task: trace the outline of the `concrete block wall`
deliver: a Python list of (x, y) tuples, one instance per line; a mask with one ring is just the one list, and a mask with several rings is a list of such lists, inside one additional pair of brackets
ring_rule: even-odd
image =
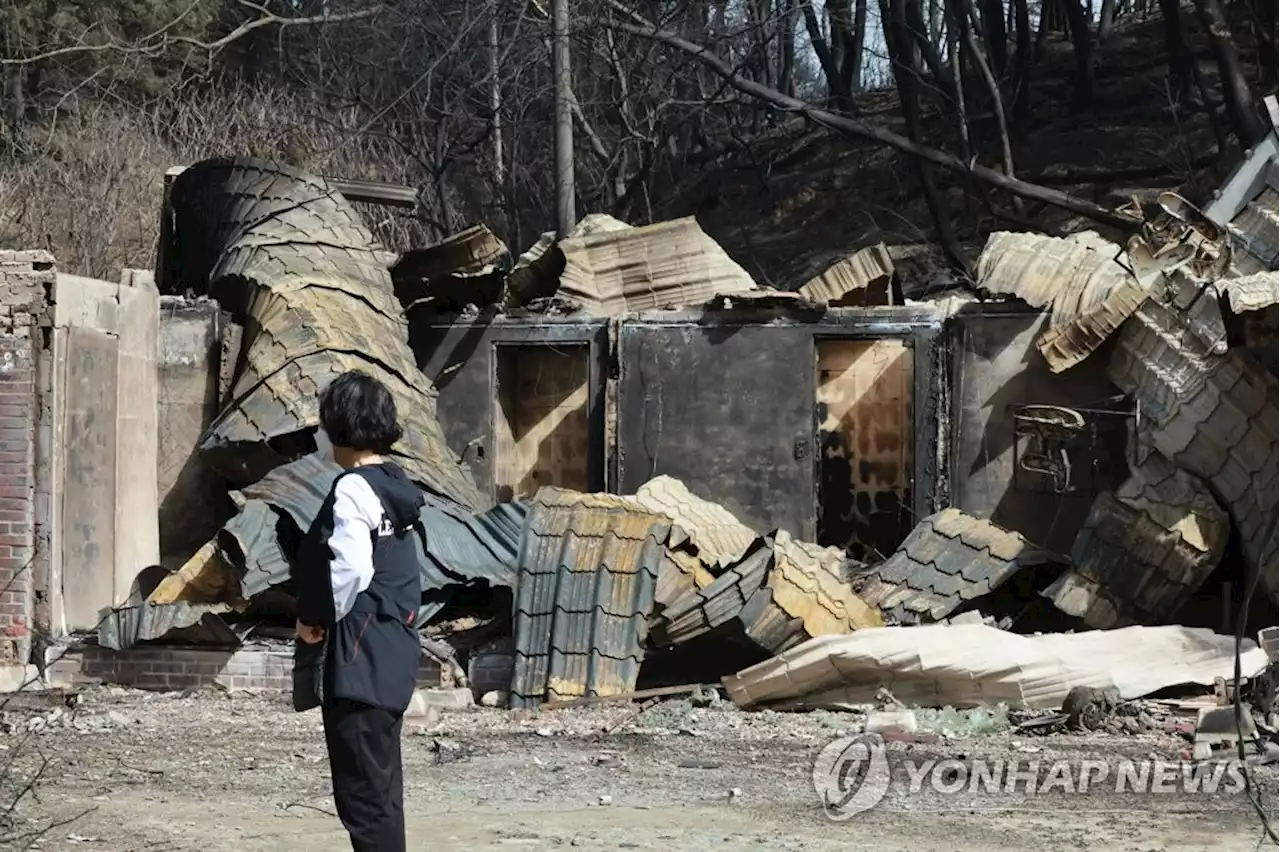
[(42, 324), (46, 317), (56, 273), (52, 256), (42, 251), (5, 251), (0, 251), (0, 665), (24, 664), (29, 658), (30, 634), (35, 614), (35, 596), (39, 566), (37, 559), (38, 489), (36, 441), (40, 414), (38, 361), (43, 342)]
[[(292, 690), (292, 649), (289, 645), (250, 646), (233, 649), (159, 646), (143, 647), (117, 652), (98, 646), (84, 646), (50, 654), (55, 658), (49, 669), (52, 682), (69, 685), (101, 683), (164, 691), (200, 688), (216, 684), (228, 689)], [(440, 684), (440, 670), (436, 662), (424, 659), (419, 677), (419, 687), (434, 687)]]

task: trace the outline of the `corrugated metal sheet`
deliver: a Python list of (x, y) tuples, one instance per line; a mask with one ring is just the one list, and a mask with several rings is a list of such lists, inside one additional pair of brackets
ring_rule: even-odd
[(149, 602), (156, 604), (229, 602), (238, 599), (240, 588), (240, 572), (224, 558), (213, 540), (203, 546), (177, 571), (164, 578), (147, 598)]
[[(220, 531), (217, 538), (219, 547), (225, 558), (241, 570), (240, 598), (249, 600), (273, 588), (288, 586), (291, 568), (288, 557), (280, 539), (280, 526), (287, 522), (281, 513), (265, 502), (251, 499)], [(294, 547), (301, 535), (295, 531)]]
[(978, 261), (977, 286), (990, 292), (1017, 296), (1033, 307), (1053, 308), (1050, 324), (1037, 340), (1037, 346), (1054, 372), (1061, 372), (1086, 358), (1121, 326), (1146, 296), (1146, 290), (1118, 259), (1123, 255), (1122, 248), (1093, 234), (1081, 234), (1065, 239), (1025, 233), (994, 232)]
[[(125, 642), (123, 646), (198, 622), (204, 612), (226, 611), (226, 604), (252, 599), (272, 589), (290, 594), (291, 555), (316, 516), (340, 468), (323, 454), (315, 453), (274, 469), (265, 478), (233, 495), (241, 510), (183, 569), (163, 581), (145, 603), (156, 612), (139, 613), (105, 627), (100, 641)], [(475, 516), (451, 502), (426, 494), (421, 516), (427, 543), (425, 550), (417, 540), (425, 600), (418, 617), (422, 624), (444, 607), (446, 596), (431, 593), (480, 581), (495, 586), (514, 587), (518, 547), (528, 504), (506, 503)], [(215, 609), (191, 610), (190, 603), (214, 603)]]
[(319, 178), (266, 162), (245, 159), (207, 161), (187, 169), (174, 180), (171, 193), (174, 242), (167, 254), (178, 262), (177, 270), (167, 270), (164, 286), (177, 293), (189, 288), (210, 294), (235, 315), (249, 317), (233, 387), (233, 400), (210, 427), (201, 447), (209, 449), (240, 443), (256, 443), (318, 425), (318, 393), (336, 376), (350, 369), (362, 369), (387, 383), (395, 397), (406, 434), (395, 450), (408, 474), (431, 490), (474, 508), (480, 501), (474, 484), (447, 447), (436, 417), (436, 395), (430, 383), (416, 368), (407, 343), (407, 327), (374, 238), (345, 199)]
[[(711, 585), (716, 579), (696, 556), (678, 549), (672, 549), (669, 541), (667, 552), (659, 571), (658, 583), (655, 592), (655, 604), (657, 610), (662, 611), (692, 594)], [(677, 534), (673, 531), (673, 537)]]
[(503, 281), (503, 266), (508, 264), (509, 250), (484, 224), (478, 224), (457, 233), (434, 245), (404, 253), (390, 270), (396, 296), (405, 308), (423, 299), (430, 299), (433, 307), (463, 306), (467, 304), (486, 305), (495, 301), (501, 293)]
[(738, 562), (759, 536), (720, 505), (703, 499), (694, 494), (680, 480), (664, 475), (650, 480), (640, 487), (633, 499), (638, 505), (653, 513), (667, 516), (679, 530), (673, 530), (673, 545), (682, 545), (681, 532), (685, 535), (694, 552), (712, 574)]
[[(1276, 269), (1280, 262), (1280, 197), (1276, 194), (1280, 186), (1280, 165), (1277, 161), (1280, 150), (1280, 142), (1274, 130), (1265, 140), (1253, 148), (1220, 186), (1205, 211), (1207, 217), (1220, 226), (1225, 226), (1235, 248), (1235, 268), (1244, 274)], [(1267, 99), (1269, 112), (1274, 106), (1275, 97)]]
[(1037, 548), (1020, 535), (1003, 529), (988, 521), (973, 517), (952, 507), (922, 520), (890, 558), (856, 579), (855, 588), (862, 600), (878, 608), (893, 622), (911, 625), (939, 621), (967, 602), (988, 594), (1022, 570), (1042, 568), (1058, 571), (1066, 564), (1065, 559)]
[(1272, 270), (1234, 278), (1220, 279), (1215, 285), (1219, 294), (1227, 298), (1230, 311), (1235, 314), (1261, 310), (1280, 303), (1280, 272)]
[(532, 246), (520, 255), (504, 282), (503, 306), (508, 310), (525, 305), (535, 299), (548, 297), (554, 295), (558, 287), (560, 275), (564, 268), (564, 256), (556, 245), (556, 232), (550, 231), (542, 234)]
[(836, 306), (864, 306), (887, 305), (893, 304), (891, 282), (894, 272), (894, 264), (887, 247), (882, 243), (859, 250), (849, 257), (839, 261), (799, 288), (799, 293), (807, 299)]
[(99, 645), (117, 651), (125, 650), (143, 641), (155, 640), (179, 630), (190, 631), (199, 628), (199, 635), (189, 636), (206, 644), (234, 645), (239, 643), (239, 637), (220, 616), (233, 610), (228, 604), (192, 604), (184, 603), (160, 605), (144, 601), (133, 601), (122, 607), (105, 609), (100, 613), (97, 635)]
[(1274, 188), (1265, 188), (1255, 199), (1246, 204), (1244, 208), (1227, 226), (1227, 230), (1235, 242), (1251, 255), (1262, 269), (1276, 269), (1280, 261), (1280, 197)]
[(846, 559), (839, 550), (796, 541), (782, 531), (774, 538), (760, 538), (746, 557), (705, 587), (694, 591), (675, 603), (654, 620), (654, 639), (660, 645), (682, 644), (717, 629), (737, 630), (765, 650), (776, 654), (818, 635), (845, 634), (864, 627), (884, 625), (881, 616), (853, 593), (841, 574)]
[(863, 628), (884, 626), (882, 615), (853, 592), (844, 575), (846, 557), (841, 550), (796, 540), (782, 530), (774, 539), (775, 566), (768, 579), (768, 585), (773, 591), (774, 603), (792, 617), (799, 620), (808, 636), (840, 634)]
[[(937, 707), (968, 707), (1006, 702), (1014, 708), (1057, 709), (1072, 687), (1115, 688), (1126, 701), (1182, 684), (1212, 684), (1217, 677), (1232, 679), (1235, 660), (1233, 637), (1180, 626), (1143, 627), (1025, 636), (982, 625), (946, 625), (894, 627), (860, 631), (847, 636), (821, 637), (722, 680), (732, 699), (739, 707), (771, 706), (850, 709), (873, 702), (880, 687), (886, 687), (903, 703)], [(1253, 677), (1267, 666), (1266, 653), (1246, 638), (1241, 659), (1243, 676)]]
[(702, 305), (716, 295), (726, 295), (756, 289), (753, 280), (717, 243), (704, 233), (693, 216), (653, 225), (600, 232), (586, 236), (572, 236), (558, 243), (565, 258), (558, 294), (595, 315), (610, 316), (624, 312), (684, 305)]
[(426, 552), (420, 551), (424, 566), (423, 589), (441, 589), (450, 584), (465, 584), (481, 580), (492, 586), (514, 587), (516, 582), (519, 544), (528, 510), (528, 502), (517, 502), (502, 504), (480, 515), (472, 515), (461, 511), (453, 504), (429, 498), (420, 515), (427, 540)]
[[(1277, 432), (1277, 413), (1280, 408), (1276, 377), (1250, 356), (1237, 350), (1225, 351), (1207, 341), (1203, 322), (1189, 322), (1184, 306), (1196, 289), (1195, 284), (1171, 276), (1168, 280), (1179, 287), (1169, 298), (1150, 298), (1123, 328), (1107, 372), (1116, 385), (1139, 400), (1142, 414), (1151, 425), (1153, 446), (1175, 465), (1206, 480), (1240, 531), (1244, 555), (1251, 568), (1261, 571), (1262, 585), (1273, 601), (1280, 601), (1276, 567), (1277, 541), (1277, 471), (1280, 466)], [(1217, 312), (1217, 299), (1199, 298), (1204, 310)]]
[(1230, 522), (1202, 480), (1177, 468), (1157, 452), (1150, 455), (1114, 493), (1099, 494), (1077, 537), (1072, 552), (1073, 567), (1044, 592), (1060, 610), (1083, 619), (1091, 627), (1105, 629), (1135, 623), (1155, 624), (1168, 623), (1183, 604), (1199, 589), (1220, 561), (1230, 532)]
[(545, 700), (621, 694), (634, 689), (647, 633), (646, 619), (654, 604), (654, 592), (670, 526), (664, 518), (638, 510), (620, 498), (543, 488), (533, 500), (522, 539), (514, 607), (516, 658), (511, 693), (511, 707), (532, 706)]
[(774, 563), (774, 551), (768, 539), (758, 539), (756, 547), (739, 563), (715, 578), (714, 582), (669, 606), (653, 624), (653, 638), (658, 645), (679, 645), (736, 621), (738, 629), (746, 634), (751, 623), (763, 613), (767, 602), (762, 598), (753, 608), (752, 613), (744, 613), (744, 609), (764, 589), (767, 576)]

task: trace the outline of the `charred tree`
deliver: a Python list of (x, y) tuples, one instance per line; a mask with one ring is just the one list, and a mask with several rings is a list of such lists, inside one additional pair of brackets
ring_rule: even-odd
[(796, 55), (795, 28), (796, 24), (796, 0), (779, 0), (780, 12), (779, 17), (780, 35), (778, 89), (784, 93), (793, 96), (795, 92), (794, 76)]
[(950, 95), (955, 90), (951, 76), (933, 42), (929, 39), (927, 29), (918, 0), (911, 0), (905, 4), (906, 24), (913, 42), (920, 57), (924, 62), (938, 87)]
[(1219, 0), (1196, 0), (1197, 11), (1218, 65), (1226, 111), (1234, 131), (1241, 145), (1246, 148), (1251, 148), (1264, 139), (1267, 132), (1256, 106), (1249, 82), (1246, 76)]
[(1093, 58), (1093, 36), (1088, 13), (1082, 0), (1058, 0), (1065, 6), (1066, 20), (1072, 43), (1076, 66), (1075, 89), (1075, 105), (1077, 109), (1084, 108), (1092, 101), (1094, 93)]
[(1162, 13), (1162, 19), (1168, 56), (1169, 74), (1176, 97), (1180, 102), (1187, 97), (1193, 78), (1194, 58), (1186, 40), (1181, 16), (1179, 0), (1159, 0)]
[(1011, 0), (1014, 11), (1017, 44), (1015, 58), (1013, 121), (1016, 126), (1024, 124), (1030, 119), (1030, 96), (1034, 49), (1029, 17), (1028, 0)]
[[(902, 108), (908, 137), (913, 142), (919, 144), (922, 139), (919, 85), (922, 64), (907, 22), (906, 5), (917, 0), (879, 0), (887, 50)], [(950, 265), (957, 271), (967, 275), (969, 269), (931, 164), (917, 158), (914, 163), (939, 240)]]
[(982, 0), (981, 8), (982, 14), (982, 27), (991, 60), (992, 71), (998, 76), (1002, 76), (1006, 73), (1008, 65), (1007, 31), (1005, 26), (1003, 0)]
[(946, 151), (909, 139), (881, 126), (830, 112), (755, 83), (739, 74), (732, 65), (700, 45), (642, 19), (618, 0), (605, 0), (611, 8), (624, 12), (633, 22), (613, 20), (608, 25), (614, 30), (657, 41), (681, 52), (704, 65), (737, 91), (765, 102), (780, 110), (803, 117), (815, 124), (848, 138), (885, 145), (903, 153), (996, 188), (1036, 202), (1052, 205), (1078, 214), (1127, 234), (1137, 233), (1143, 223), (1130, 215), (1103, 207), (1095, 202), (1048, 187), (1013, 178), (968, 159), (962, 159)]
[(1270, 0), (1250, 0), (1245, 5), (1249, 12), (1256, 41), (1256, 52), (1260, 70), (1260, 86), (1265, 91), (1273, 91), (1280, 77), (1280, 51), (1277, 44), (1277, 27), (1280, 16), (1280, 5)]
[(868, 0), (855, 0), (852, 42), (848, 59), (848, 69), (847, 78), (850, 91), (855, 92), (862, 92), (864, 85), (862, 70), (865, 48), (868, 8)]
[(1114, 31), (1117, 8), (1117, 0), (1102, 0), (1099, 17), (1098, 32), (1098, 45), (1103, 46), (1110, 38)]
[[(837, 59), (830, 45), (822, 33), (817, 14), (810, 0), (801, 0), (802, 12), (810, 39), (827, 84), (828, 107), (838, 112), (852, 112), (853, 105), (851, 88), (845, 84)], [(833, 32), (832, 41), (836, 38)]]

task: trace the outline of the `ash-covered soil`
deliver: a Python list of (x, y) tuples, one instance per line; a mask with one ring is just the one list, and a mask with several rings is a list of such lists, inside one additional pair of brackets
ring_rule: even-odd
[[(907, 760), (1018, 761), (1024, 774), (1033, 760), (1042, 763), (1041, 779), (1054, 761), (1178, 760), (1188, 743), (1169, 720), (1138, 734), (1031, 737), (1006, 728), (981, 734), (951, 723), (940, 743), (891, 743), (888, 754), (895, 772), (892, 790), (878, 806), (840, 822), (827, 819), (812, 783), (814, 757), (831, 739), (861, 730), (862, 714), (739, 712), (727, 703), (696, 708), (686, 699), (656, 703), (540, 712), (481, 709), (449, 712), (406, 728), (404, 741), (410, 849), (423, 850), (580, 847), (590, 849), (1040, 850), (1253, 850), (1262, 835), (1259, 820), (1245, 796), (1224, 779), (1215, 793), (1117, 793), (1113, 781), (1028, 795), (1025, 781), (1013, 788), (911, 791)], [(74, 709), (27, 707), (5, 711), (1, 739), (6, 801), (43, 765), (43, 773), (22, 802), (10, 834), (28, 834), (9, 848), (133, 850), (340, 850), (348, 847), (329, 800), (327, 769), (318, 713), (294, 714), (283, 695), (151, 694), (104, 687), (83, 693)], [(1261, 798), (1273, 811), (1277, 798), (1275, 766), (1254, 768)]]

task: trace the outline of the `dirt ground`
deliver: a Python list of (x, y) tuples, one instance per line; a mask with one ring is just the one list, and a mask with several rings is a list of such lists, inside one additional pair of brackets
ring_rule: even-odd
[[(841, 823), (826, 819), (809, 778), (812, 761), (825, 742), (861, 727), (859, 714), (740, 712), (726, 704), (696, 709), (687, 699), (655, 704), (541, 712), (478, 709), (445, 713), (428, 724), (408, 727), (404, 740), (410, 849), (439, 850), (578, 847), (584, 849), (1021, 850), (1254, 850), (1262, 837), (1258, 819), (1241, 793), (1120, 795), (1104, 790), (1070, 794), (892, 795), (874, 809)], [(84, 693), (75, 709), (7, 711), (0, 741), (11, 782), (49, 760), (32, 798), (24, 801), (18, 828), (36, 832), (35, 849), (123, 850), (294, 851), (348, 849), (332, 807), (318, 713), (294, 714), (282, 695), (229, 695), (213, 691), (163, 696), (106, 687)], [(1032, 737), (1008, 731), (890, 747), (925, 756), (965, 759), (1035, 753), (1038, 758), (1177, 757), (1186, 742), (1161, 729), (1151, 734)], [(1275, 766), (1254, 770), (1264, 800), (1274, 807), (1277, 797)]]

